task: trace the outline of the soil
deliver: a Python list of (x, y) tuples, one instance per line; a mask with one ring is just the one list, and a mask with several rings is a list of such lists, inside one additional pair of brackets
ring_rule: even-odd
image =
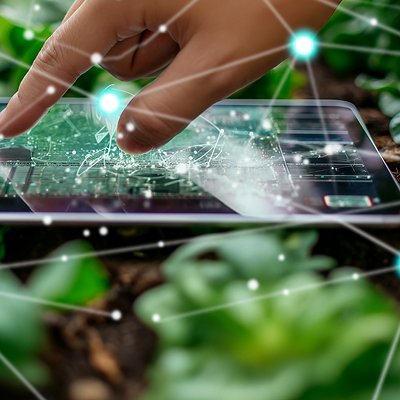
[[(160, 266), (173, 249), (161, 249), (145, 252), (127, 253), (102, 258), (111, 276), (112, 289), (103, 305), (106, 310), (120, 309), (125, 317), (118, 323), (105, 318), (89, 316), (79, 313), (49, 315), (46, 320), (49, 332), (50, 349), (43, 356), (53, 372), (54, 386), (43, 393), (47, 400), (138, 400), (146, 385), (146, 370), (154, 356), (157, 342), (155, 335), (138, 320), (133, 311), (132, 304), (141, 293), (163, 282)], [(376, 97), (356, 87), (353, 78), (342, 78), (335, 76), (320, 63), (315, 70), (321, 98), (337, 98), (349, 101), (357, 105), (377, 145), (392, 171), (400, 181), (400, 148), (395, 146), (388, 133), (388, 119), (376, 108)], [(367, 271), (393, 265), (393, 256), (351, 231), (342, 229), (321, 229), (319, 242), (314, 252), (331, 256), (337, 260), (338, 265), (352, 265)], [(67, 241), (82, 237), (82, 228), (51, 227), (45, 228), (12, 227), (6, 233), (6, 262), (40, 258)], [(98, 250), (156, 242), (167, 239), (195, 237), (199, 232), (189, 228), (150, 228), (115, 229), (111, 228), (107, 236), (103, 237), (94, 228), (88, 241)], [(396, 276), (390, 274), (373, 278), (373, 282), (395, 300), (400, 302), (400, 288)], [(396, 248), (400, 248), (400, 236), (395, 229), (369, 231), (370, 233)], [(13, 392), (0, 387), (0, 398), (11, 400), (25, 400), (32, 399), (31, 395)], [(29, 275), (30, 269), (18, 270), (18, 274), (23, 280)], [(298, 97), (311, 97), (309, 89), (298, 93)]]

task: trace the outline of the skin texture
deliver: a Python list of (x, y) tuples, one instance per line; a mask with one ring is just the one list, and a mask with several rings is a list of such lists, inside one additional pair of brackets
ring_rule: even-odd
[[(101, 66), (120, 80), (131, 80), (147, 76), (158, 76), (157, 80), (146, 88), (132, 100), (120, 118), (118, 130), (118, 144), (125, 151), (136, 154), (145, 152), (162, 145), (168, 141), (211, 105), (257, 79), (287, 57), (287, 43), (292, 35), (268, 5), (267, 0), (76, 0), (61, 25), (46, 43), (6, 109), (0, 115), (0, 132), (6, 137), (11, 137), (22, 133), (31, 128), (83, 73), (92, 67), (91, 55), (98, 52), (103, 58)], [(333, 9), (315, 0), (269, 0), (291, 28), (294, 30), (307, 27), (318, 31), (333, 13)], [(168, 26), (166, 33), (158, 33), (159, 26), (164, 24)], [(47, 93), (48, 86), (55, 88), (55, 93)], [(134, 131), (127, 129), (133, 123), (135, 127)]]

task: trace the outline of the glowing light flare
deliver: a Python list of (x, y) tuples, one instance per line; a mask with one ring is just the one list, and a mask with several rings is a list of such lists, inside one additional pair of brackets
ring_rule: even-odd
[(102, 113), (111, 114), (117, 113), (120, 110), (121, 104), (119, 97), (115, 93), (107, 92), (100, 96), (98, 102), (98, 106), (99, 108)]
[(318, 52), (318, 43), (316, 34), (312, 31), (306, 30), (302, 30), (295, 33), (292, 37), (289, 44), (289, 48), (291, 53), (297, 60), (306, 61), (312, 60), (316, 56)]

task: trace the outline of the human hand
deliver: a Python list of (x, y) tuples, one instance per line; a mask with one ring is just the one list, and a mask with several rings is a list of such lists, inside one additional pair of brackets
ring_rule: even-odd
[(306, 27), (318, 30), (334, 11), (317, 0), (88, 0), (76, 0), (62, 24), (46, 43), (6, 109), (0, 115), (0, 132), (6, 137), (11, 137), (22, 133), (34, 125), (51, 106), (55, 104), (80, 76), (92, 67), (95, 58), (100, 59), (102, 67), (121, 80), (131, 80), (146, 76), (159, 75), (158, 79), (133, 99), (121, 116), (118, 128), (118, 144), (124, 150), (131, 153), (141, 153), (160, 146), (168, 141), (211, 105), (257, 79), (284, 59), (287, 53), (287, 44), (290, 38), (290, 30)]

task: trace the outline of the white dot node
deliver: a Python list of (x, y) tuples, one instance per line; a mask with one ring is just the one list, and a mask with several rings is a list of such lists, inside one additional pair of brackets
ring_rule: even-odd
[(48, 86), (46, 90), (47, 94), (52, 95), (54, 95), (56, 92), (56, 88), (53, 86)]
[(252, 279), (248, 281), (247, 286), (249, 290), (254, 291), (258, 290), (259, 288), (259, 283), (256, 279)]
[(92, 64), (97, 65), (101, 63), (103, 59), (102, 55), (99, 53), (93, 53), (91, 56), (91, 60)]
[(152, 191), (149, 189), (144, 191), (144, 195), (146, 199), (151, 199), (153, 195), (152, 196)]
[(124, 138), (124, 134), (122, 133), (118, 133), (117, 135), (117, 139), (122, 140)]
[(378, 20), (375, 18), (371, 18), (370, 21), (370, 25), (375, 27), (376, 26), (378, 25)]
[(61, 258), (62, 263), (63, 262), (67, 262), (68, 260), (68, 256), (66, 255), (62, 255)]
[(39, 4), (35, 4), (33, 8), (35, 12), (37, 12), (41, 10), (41, 6)]
[(283, 293), (284, 296), (289, 296), (290, 294), (290, 290), (288, 289), (284, 289), (282, 293)]
[(160, 33), (166, 33), (167, 31), (167, 25), (163, 24), (161, 25), (160, 25), (158, 29)]
[(51, 216), (44, 216), (43, 220), (43, 224), (47, 226), (51, 225), (53, 221), (52, 220)]
[(29, 41), (33, 39), (34, 37), (34, 33), (33, 31), (28, 29), (29, 30), (25, 30), (23, 35), (25, 39)]
[(107, 227), (103, 226), (99, 228), (99, 234), (102, 236), (106, 236), (108, 233), (109, 232)]
[(83, 236), (86, 237), (90, 237), (90, 230), (89, 229), (85, 229), (84, 231), (83, 229)]
[(310, 163), (309, 159), (304, 159), (303, 162), (304, 165), (309, 165)]
[(188, 171), (188, 166), (186, 164), (182, 163), (176, 166), (175, 171), (178, 174), (186, 174)]
[(161, 320), (161, 316), (158, 314), (153, 314), (152, 319), (153, 322), (155, 323), (159, 323)]
[(343, 148), (342, 145), (338, 144), (329, 144), (324, 147), (324, 152), (328, 155), (333, 155), (338, 153), (342, 151)]
[(294, 160), (296, 163), (300, 163), (302, 160), (302, 156), (300, 155), (296, 155), (294, 156)]
[(157, 245), (158, 245), (159, 248), (164, 248), (165, 246), (165, 242), (163, 241), (159, 241)]
[(128, 132), (133, 132), (135, 129), (135, 125), (131, 122), (130, 122), (126, 124), (126, 128)]
[(360, 275), (358, 273), (354, 273), (352, 276), (352, 278), (354, 281), (358, 281), (360, 279)]
[(111, 312), (111, 318), (115, 321), (120, 321), (122, 318), (122, 312), (119, 310), (115, 310)]
[(0, 134), (0, 140), (5, 138), (4, 137), (4, 136), (1, 132)]
[(265, 119), (262, 124), (263, 128), (267, 131), (270, 131), (272, 128), (272, 123), (269, 119)]
[(284, 254), (279, 254), (278, 259), (280, 262), (286, 261), (285, 260), (286, 258)]

